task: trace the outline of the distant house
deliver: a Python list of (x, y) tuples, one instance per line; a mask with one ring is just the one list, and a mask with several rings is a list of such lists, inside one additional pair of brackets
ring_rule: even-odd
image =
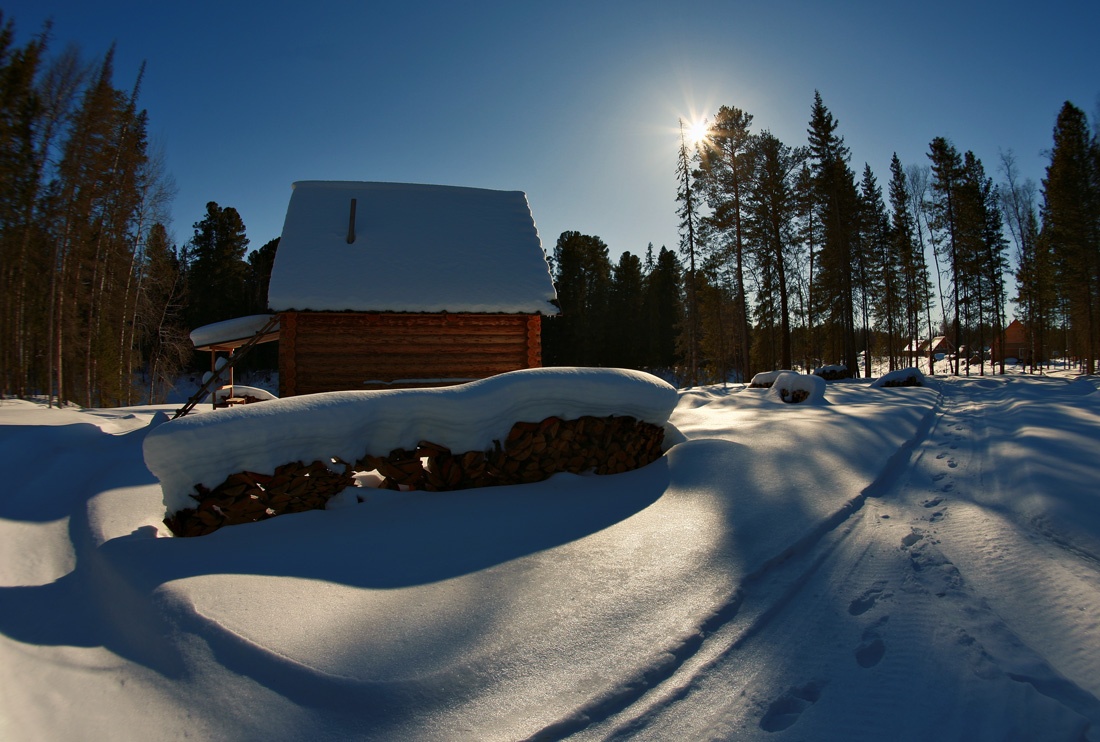
[(914, 355), (922, 358), (926, 358), (930, 355), (934, 356), (941, 353), (947, 355), (954, 353), (954, 345), (944, 336), (936, 336), (930, 340), (926, 339), (922, 340), (913, 340), (905, 350), (906, 355)]
[(269, 286), (269, 308), (280, 316), (280, 396), (340, 390), (449, 385), (541, 364), (541, 316), (558, 314), (555, 289), (524, 192), (396, 183), (306, 181), (294, 184)]
[(1018, 319), (1014, 319), (1004, 330), (1003, 352), (1001, 348), (1001, 338), (994, 338), (992, 345), (992, 360), (998, 362), (1003, 359), (1014, 358), (1024, 363), (1031, 363), (1031, 342), (1027, 329)]

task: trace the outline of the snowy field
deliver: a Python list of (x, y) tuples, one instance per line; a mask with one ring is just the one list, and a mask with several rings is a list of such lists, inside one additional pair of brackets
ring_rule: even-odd
[(0, 739), (518, 740), (523, 739), (1100, 740), (1100, 381), (1012, 375), (1006, 377), (936, 378), (925, 387), (876, 388), (865, 382), (830, 383), (823, 398), (789, 406), (770, 390), (712, 387), (681, 392), (671, 421), (686, 438), (645, 469), (607, 477), (559, 474), (542, 483), (444, 493), (402, 493), (339, 509), (289, 515), (188, 540), (167, 537), (161, 487), (145, 465), (141, 448), (156, 413), (176, 406), (61, 411), (25, 401), (0, 401)]

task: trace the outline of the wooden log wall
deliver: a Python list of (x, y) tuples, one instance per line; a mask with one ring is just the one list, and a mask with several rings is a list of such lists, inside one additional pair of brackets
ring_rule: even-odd
[(541, 365), (541, 318), (537, 315), (286, 312), (282, 314), (280, 345), (280, 397), (330, 391), (446, 385)]

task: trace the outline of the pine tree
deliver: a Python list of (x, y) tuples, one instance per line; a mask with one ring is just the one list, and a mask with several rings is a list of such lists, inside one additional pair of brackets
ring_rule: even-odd
[(696, 262), (700, 252), (699, 238), (700, 234), (700, 206), (693, 183), (694, 179), (692, 164), (698, 157), (697, 153), (689, 153), (685, 137), (683, 121), (680, 120), (680, 146), (676, 168), (678, 186), (676, 199), (680, 204), (677, 210), (681, 239), (680, 252), (687, 258), (688, 266), (686, 281), (686, 315), (682, 343), (687, 364), (687, 386), (693, 386), (699, 383), (699, 352), (700, 330), (698, 299), (699, 278)]
[[(778, 367), (786, 369), (792, 368), (791, 285), (790, 276), (796, 242), (794, 231), (795, 214), (798, 206), (795, 191), (795, 179), (805, 160), (805, 151), (784, 144), (770, 132), (764, 131), (754, 141), (755, 172), (746, 196), (747, 232), (751, 240), (760, 278), (757, 290), (758, 302), (758, 320), (778, 329)], [(769, 369), (774, 369), (776, 364), (769, 364)]]
[(945, 138), (937, 137), (931, 142), (929, 157), (932, 163), (933, 179), (931, 185), (932, 197), (929, 202), (931, 215), (930, 229), (940, 235), (936, 248), (938, 254), (945, 258), (950, 276), (951, 288), (951, 305), (953, 316), (955, 355), (954, 374), (959, 375), (959, 359), (962, 349), (962, 323), (960, 313), (960, 285), (965, 273), (964, 256), (960, 245), (961, 237), (959, 206), (959, 192), (963, 175), (961, 158), (955, 148)]
[(734, 349), (733, 366), (745, 379), (749, 373), (750, 334), (746, 288), (746, 274), (749, 269), (746, 230), (747, 195), (754, 173), (754, 137), (750, 132), (753, 116), (735, 107), (722, 106), (716, 115), (705, 146), (701, 151), (699, 175), (700, 190), (711, 212), (703, 221), (713, 239), (709, 241), (710, 258), (715, 266), (724, 271), (727, 265), (733, 268), (729, 272), (734, 298), (734, 321), (730, 324)]
[[(900, 333), (902, 322), (902, 283), (904, 271), (899, 252), (895, 248), (881, 191), (869, 165), (865, 165), (861, 186), (861, 241), (865, 258), (870, 268), (870, 276), (862, 292), (866, 295), (867, 312), (874, 318), (874, 328), (880, 340), (878, 347), (887, 358), (889, 371), (897, 370), (900, 356)], [(865, 344), (865, 376), (871, 377), (871, 342)]]

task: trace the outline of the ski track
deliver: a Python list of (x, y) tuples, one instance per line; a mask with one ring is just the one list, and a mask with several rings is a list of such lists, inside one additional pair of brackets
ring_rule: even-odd
[(1045, 739), (1100, 739), (1100, 566), (1091, 551), (1045, 525), (988, 499), (983, 492), (1012, 492), (1009, 439), (1016, 434), (1010, 413), (1029, 380), (939, 380), (942, 398), (904, 461), (892, 461), (859, 509), (801, 551), (745, 583), (738, 604), (675, 671), (625, 709), (590, 724), (571, 739), (924, 739), (945, 727), (966, 730), (971, 739), (1003, 739), (1040, 731)]

